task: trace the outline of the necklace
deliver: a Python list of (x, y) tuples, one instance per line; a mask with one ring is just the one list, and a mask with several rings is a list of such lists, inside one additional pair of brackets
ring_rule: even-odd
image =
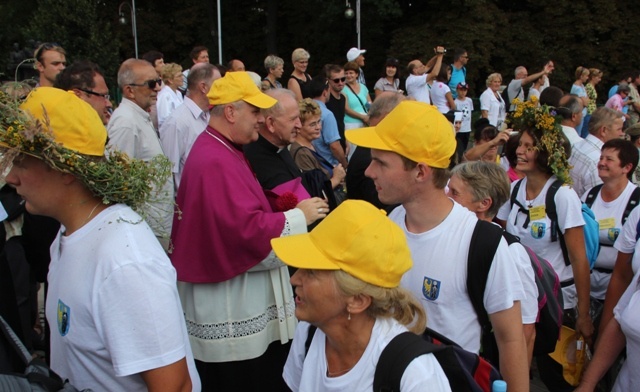
[(92, 216), (96, 209), (101, 203), (102, 205), (102, 201), (99, 201), (93, 208), (90, 213), (84, 221), (83, 220), (82, 226), (88, 222)]
[(330, 373), (329, 368), (327, 363), (327, 373), (326, 371), (327, 377), (336, 377), (344, 374), (351, 370), (355, 365), (343, 370), (335, 372), (331, 372)]

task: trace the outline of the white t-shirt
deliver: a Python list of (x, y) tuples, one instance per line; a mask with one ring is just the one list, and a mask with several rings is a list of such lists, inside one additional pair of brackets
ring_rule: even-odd
[(614, 392), (621, 392), (636, 391), (640, 390), (640, 290), (640, 286), (637, 273), (631, 283), (623, 295), (614, 309), (614, 316), (620, 325), (620, 327), (626, 338), (626, 344), (627, 358), (622, 367), (612, 390)]
[(446, 98), (446, 94), (451, 92), (449, 86), (445, 83), (437, 81), (434, 81), (430, 91), (430, 95), (431, 101), (441, 113), (445, 114), (451, 110), (451, 109)]
[(183, 97), (181, 92), (177, 90), (174, 92), (168, 85), (164, 85), (159, 93), (158, 92), (156, 107), (157, 107), (158, 127), (159, 128), (175, 109), (183, 103)]
[(535, 273), (532, 267), (530, 258), (525, 248), (519, 243), (513, 243), (509, 245), (509, 250), (512, 254), (524, 289), (524, 298), (521, 303), (522, 320), (523, 324), (532, 324), (536, 322), (538, 314), (538, 289), (535, 280)]
[[(573, 278), (573, 271), (571, 265), (567, 266), (564, 260), (559, 239), (552, 243), (550, 239), (551, 233), (550, 226), (551, 222), (545, 211), (540, 219), (531, 220), (525, 228), (524, 226), (528, 214), (519, 211), (519, 207), (515, 202), (512, 208), (508, 200), (498, 212), (498, 219), (506, 221), (506, 230), (510, 233), (519, 237), (522, 244), (530, 247), (536, 254), (545, 259), (552, 265), (561, 282), (567, 281)], [(581, 210), (581, 203), (576, 193), (567, 186), (561, 186), (555, 196), (555, 201), (558, 218), (558, 224), (561, 232), (565, 233), (566, 229), (585, 225)], [(547, 192), (551, 184), (555, 181), (556, 177), (552, 176), (535, 199), (530, 201), (526, 201), (526, 191), (527, 177), (523, 179), (516, 198), (526, 209), (530, 210), (537, 207), (543, 209)], [(564, 309), (572, 309), (577, 302), (575, 285), (571, 285), (563, 289)], [(517, 182), (511, 183), (511, 193)]]
[(107, 208), (84, 226), (67, 237), (62, 234), (64, 226), (51, 246), (51, 261), (48, 277), (49, 284), (46, 305), (46, 315), (51, 327), (51, 368), (64, 379), (68, 378), (78, 389), (91, 389), (95, 391), (147, 391), (146, 385), (139, 373), (168, 365), (186, 357), (194, 392), (200, 390), (200, 382), (191, 351), (182, 309), (176, 286), (176, 272), (147, 223), (127, 206), (120, 204)]
[(464, 100), (460, 100), (460, 97), (455, 98), (456, 110), (461, 111), (463, 116), (462, 121), (461, 127), (458, 133), (469, 133), (471, 130), (471, 125), (472, 113), (474, 109), (473, 102), (471, 98), (467, 97), (466, 96)]
[(502, 123), (505, 119), (506, 115), (505, 104), (500, 95), (496, 96), (492, 89), (487, 88), (481, 95), (480, 100), (481, 110), (488, 112), (488, 119), (490, 124), (494, 126), (499, 128)]
[(431, 104), (429, 91), (430, 87), (427, 83), (428, 74), (418, 75), (414, 75), (412, 74), (407, 77), (405, 84), (407, 91), (408, 97), (413, 97), (417, 101)]
[[(402, 205), (393, 210), (389, 218), (400, 226), (407, 237), (413, 260), (413, 266), (402, 278), (401, 285), (413, 293), (426, 310), (428, 327), (442, 334), (457, 343), (466, 350), (477, 353), (480, 349), (481, 328), (469, 297), (466, 286), (469, 246), (475, 225), (478, 220), (475, 214), (453, 201), (453, 208), (445, 220), (436, 227), (424, 233), (416, 234), (409, 232), (405, 223), (406, 211)], [(516, 266), (508, 249), (507, 242), (503, 239), (498, 248), (488, 275), (483, 301), (488, 314), (492, 314), (512, 307), (515, 301), (521, 301), (524, 297), (523, 287)]]
[[(613, 245), (622, 230), (622, 215), (626, 207), (630, 197), (636, 186), (629, 181), (626, 187), (618, 198), (609, 202), (602, 201), (601, 192), (599, 192), (592, 204), (591, 209), (600, 225), (599, 240), (601, 245), (599, 255), (593, 267), (613, 270), (617, 256), (617, 252)], [(591, 275), (591, 296), (600, 300), (604, 300), (607, 288), (611, 277), (611, 273), (601, 272), (593, 268)], [(588, 189), (582, 197), (582, 201), (586, 200), (587, 196), (591, 189)]]
[[(283, 378), (291, 390), (295, 392), (341, 392), (345, 391), (354, 392), (368, 392), (372, 390), (376, 366), (383, 350), (393, 338), (408, 330), (393, 318), (378, 318), (375, 322), (369, 342), (362, 356), (353, 368), (343, 375), (336, 377), (327, 377), (327, 362), (325, 352), (326, 335), (320, 329), (316, 330), (308, 351), (305, 358), (305, 344), (309, 329), (309, 323), (302, 321), (298, 324), (289, 354), (283, 372)], [(401, 379), (401, 391), (424, 391), (426, 386), (432, 391), (451, 391), (447, 378), (433, 354), (425, 354), (413, 360), (407, 367)]]
[(614, 244), (614, 248), (619, 251), (625, 253), (633, 253), (632, 262), (632, 270), (635, 275), (640, 269), (640, 241), (636, 241), (637, 229), (638, 222), (640, 219), (640, 208), (633, 209), (623, 227), (622, 230)]

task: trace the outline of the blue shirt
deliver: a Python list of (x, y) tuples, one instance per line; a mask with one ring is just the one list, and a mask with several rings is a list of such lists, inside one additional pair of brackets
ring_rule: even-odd
[[(333, 155), (330, 148), (330, 144), (341, 139), (338, 130), (336, 119), (332, 112), (326, 107), (325, 103), (318, 100), (314, 100), (321, 107), (321, 116), (322, 126), (320, 138), (312, 141), (312, 143), (317, 153), (333, 166), (337, 165), (339, 162)], [(327, 163), (320, 162), (324, 167)], [(327, 170), (332, 171), (332, 166)]]
[(450, 80), (448, 84), (450, 88), (453, 98), (457, 98), (457, 90), (456, 88), (458, 84), (462, 82), (466, 82), (466, 69), (464, 66), (459, 69), (452, 65), (452, 72)]

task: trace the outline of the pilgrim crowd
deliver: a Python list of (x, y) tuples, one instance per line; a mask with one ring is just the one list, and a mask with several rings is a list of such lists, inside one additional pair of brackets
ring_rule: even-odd
[[(121, 63), (116, 80), (123, 99), (116, 106), (100, 66), (86, 59), (67, 64), (63, 47), (45, 42), (33, 54), (40, 79), (34, 89), (22, 83), (5, 83), (0, 94), (1, 201), (5, 234), (0, 262), (2, 299), (0, 314), (32, 353), (41, 352), (53, 371), (79, 389), (98, 391), (290, 391), (370, 391), (373, 387), (377, 364), (385, 348), (405, 332), (421, 335), (427, 327), (470, 352), (484, 356), (482, 319), (488, 318), (498, 351), (486, 357), (499, 370), (510, 391), (529, 391), (532, 364), (549, 391), (640, 390), (640, 263), (634, 253), (640, 234), (638, 167), (640, 143), (640, 70), (621, 75), (606, 97), (597, 95), (602, 70), (578, 66), (572, 86), (554, 85), (554, 60), (542, 60), (538, 67), (517, 66), (508, 84), (499, 73), (489, 74), (478, 98), (472, 100), (466, 69), (471, 55), (464, 49), (437, 47), (422, 60), (387, 59), (378, 75), (365, 63), (366, 49), (349, 48), (344, 63), (324, 65), (316, 76), (307, 72), (312, 55), (301, 47), (291, 53), (292, 74), (284, 76), (285, 59), (269, 54), (259, 72), (248, 71), (241, 59), (210, 65), (207, 47), (197, 46), (191, 52), (192, 67), (184, 69), (155, 50)], [(533, 355), (540, 309), (538, 287), (528, 250), (549, 262), (558, 280), (565, 310), (560, 318), (593, 354), (578, 383), (568, 383), (563, 366), (546, 353)], [(439, 361), (430, 353), (418, 356), (403, 370), (400, 391), (449, 391), (453, 389)], [(485, 276), (468, 274), (476, 228), (499, 234)], [(590, 266), (582, 204), (586, 201), (598, 223), (600, 249)], [(21, 371), (6, 354), (6, 345), (1, 345), (0, 372)], [(46, 329), (38, 317), (38, 289), (45, 291)], [(482, 280), (483, 298), (472, 298), (467, 283)], [(474, 299), (485, 309), (477, 314)]]

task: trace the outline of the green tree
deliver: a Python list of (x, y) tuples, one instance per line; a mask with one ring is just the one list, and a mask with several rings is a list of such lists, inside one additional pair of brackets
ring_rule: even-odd
[[(119, 42), (116, 38), (111, 27), (112, 21), (117, 20), (117, 12), (109, 8), (106, 2), (95, 0), (37, 0), (37, 7), (31, 16), (30, 21), (23, 31), (23, 36), (43, 42), (56, 42), (66, 49), (68, 62), (78, 59), (88, 59), (100, 65), (105, 71), (107, 81), (112, 90), (115, 86), (115, 77), (120, 61), (118, 54)], [(110, 18), (105, 18), (104, 15), (114, 15)]]

